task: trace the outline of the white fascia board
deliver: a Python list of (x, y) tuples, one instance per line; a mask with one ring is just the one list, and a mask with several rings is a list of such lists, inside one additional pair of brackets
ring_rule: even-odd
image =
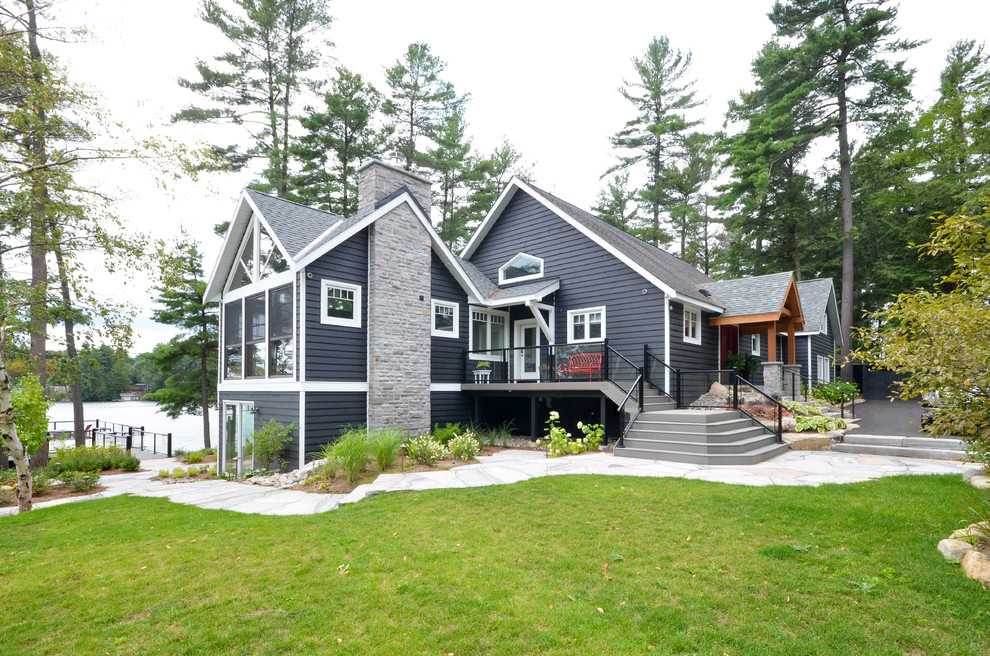
[[(237, 257), (236, 249), (240, 246), (243, 233), (243, 226), (250, 218), (252, 212), (257, 211), (245, 190), (243, 190), (234, 211), (218, 257), (208, 280), (206, 290), (204, 294), (204, 302), (213, 302), (219, 300), (228, 275), (233, 263)], [(231, 252), (231, 242), (236, 244)]]
[(460, 392), (462, 388), (460, 383), (430, 383), (430, 392)]
[(719, 314), (725, 309), (693, 298), (687, 299), (680, 297), (674, 289), (630, 259), (626, 254), (591, 231), (530, 187), (523, 180), (513, 177), (494, 207), (466, 247), (462, 256), (468, 260), (504, 209), (516, 189), (522, 190), (581, 233), (652, 284), (663, 291), (668, 299), (689, 303), (705, 310)]
[(254, 204), (250, 197), (246, 195), (247, 201), (251, 206), (261, 222), (265, 227), (268, 234), (285, 258), (290, 267), (290, 271), (295, 271), (294, 261), (285, 247), (278, 237), (275, 231), (261, 212)]
[(516, 191), (520, 186), (516, 183), (520, 181), (514, 175), (508, 183), (501, 194), (463, 250), (461, 256), (464, 259), (469, 259), (488, 233), (494, 223), (501, 214)]
[(338, 246), (345, 241), (401, 205), (406, 203), (430, 236), (433, 249), (444, 261), (445, 265), (461, 286), (470, 295), (480, 299), (482, 295), (456, 261), (451, 252), (442, 241), (431, 223), (413, 199), (410, 193), (406, 192), (368, 215), (320, 247), (310, 251), (302, 253), (300, 258), (295, 261), (297, 269), (304, 267)]
[(283, 381), (276, 379), (258, 379), (246, 381), (223, 381), (218, 386), (218, 392), (234, 393), (241, 392), (368, 392), (368, 382), (320, 382), (310, 381), (301, 383), (290, 379)]
[(542, 292), (522, 296), (504, 297), (498, 294), (494, 299), (482, 301), (479, 305), (495, 308), (517, 305), (521, 305), (540, 301), (546, 296), (559, 290), (560, 283), (557, 281), (540, 291)]

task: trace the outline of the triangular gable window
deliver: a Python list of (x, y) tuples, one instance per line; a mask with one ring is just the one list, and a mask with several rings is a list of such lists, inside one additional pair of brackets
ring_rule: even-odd
[(266, 229), (259, 221), (257, 215), (252, 214), (247, 227), (239, 255), (232, 272), (228, 289), (237, 289), (272, 276), (289, 270), (289, 266), (286, 258)]
[(499, 284), (519, 282), (543, 277), (544, 271), (544, 259), (528, 255), (524, 253), (519, 253), (499, 269)]

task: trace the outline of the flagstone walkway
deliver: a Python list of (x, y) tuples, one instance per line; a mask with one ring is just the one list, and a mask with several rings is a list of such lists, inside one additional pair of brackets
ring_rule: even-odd
[[(579, 474), (622, 475), (648, 477), (676, 477), (742, 485), (800, 485), (815, 486), (826, 483), (851, 483), (904, 474), (961, 474), (968, 469), (978, 469), (977, 465), (951, 461), (807, 451), (791, 451), (759, 464), (747, 466), (699, 465), (619, 457), (604, 452), (548, 459), (540, 452), (528, 450), (506, 450), (493, 455), (479, 457), (479, 463), (442, 471), (382, 475), (372, 483), (363, 485), (346, 495), (317, 494), (217, 480), (165, 484), (151, 479), (156, 473), (151, 471), (105, 476), (100, 482), (108, 488), (98, 494), (33, 504), (37, 508), (127, 494), (146, 497), (166, 498), (174, 502), (204, 508), (270, 515), (300, 515), (320, 513), (385, 492), (461, 488), (509, 484), (544, 476)], [(172, 458), (154, 462), (156, 469), (169, 469), (182, 465)], [(0, 508), (0, 516), (15, 514), (16, 508)]]

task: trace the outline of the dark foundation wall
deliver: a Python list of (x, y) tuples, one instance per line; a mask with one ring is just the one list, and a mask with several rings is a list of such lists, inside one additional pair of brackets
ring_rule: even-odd
[[(545, 435), (550, 412), (556, 410), (560, 415), (560, 424), (575, 438), (583, 436), (576, 425), (578, 421), (587, 424), (603, 423), (610, 441), (618, 437), (619, 431), (619, 417), (614, 404), (606, 399), (604, 421), (602, 415), (602, 397), (580, 396), (554, 397), (537, 397), (515, 394), (504, 396), (486, 396), (477, 398), (477, 414), (473, 415), (475, 422), (482, 426), (492, 428), (511, 422), (514, 435), (538, 438)], [(534, 398), (535, 402), (535, 432), (533, 418)]]

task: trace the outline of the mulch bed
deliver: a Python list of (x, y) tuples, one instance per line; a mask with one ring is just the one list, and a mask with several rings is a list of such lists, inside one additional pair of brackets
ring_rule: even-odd
[[(45, 502), (67, 498), (92, 495), (104, 491), (108, 487), (99, 485), (95, 486), (90, 490), (85, 492), (78, 492), (71, 490), (70, 486), (62, 485), (52, 485), (51, 489), (46, 493), (42, 495), (35, 493), (32, 494), (32, 503)], [(5, 506), (17, 506), (16, 495), (12, 503), (0, 504), (0, 507)]]

